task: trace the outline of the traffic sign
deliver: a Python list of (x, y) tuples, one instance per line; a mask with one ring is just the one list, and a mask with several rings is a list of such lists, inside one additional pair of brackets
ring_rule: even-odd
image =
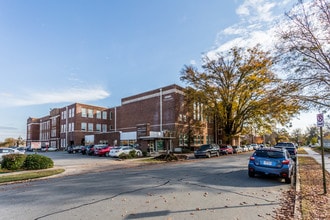
[(324, 118), (322, 113), (318, 114), (317, 115), (317, 127), (323, 127), (324, 125)]

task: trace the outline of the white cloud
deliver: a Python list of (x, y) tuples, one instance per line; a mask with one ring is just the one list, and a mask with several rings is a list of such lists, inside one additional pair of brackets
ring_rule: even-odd
[(48, 91), (27, 91), (18, 95), (0, 94), (1, 99), (3, 104), (2, 106), (10, 107), (15, 106), (27, 106), (45, 104), (53, 103), (72, 102), (83, 102), (103, 99), (109, 97), (110, 93), (98, 86), (93, 87), (79, 88), (62, 88), (58, 90)]
[(235, 46), (240, 47), (253, 47), (260, 44), (263, 49), (271, 50), (274, 44), (276, 23), (284, 16), (285, 9), (292, 6), (288, 4), (295, 2), (292, 0), (284, 0), (280, 1), (276, 0), (245, 0), (236, 10), (237, 15), (240, 17), (240, 21), (218, 33), (215, 49), (210, 51), (205, 55), (212, 59), (218, 52), (226, 51)]

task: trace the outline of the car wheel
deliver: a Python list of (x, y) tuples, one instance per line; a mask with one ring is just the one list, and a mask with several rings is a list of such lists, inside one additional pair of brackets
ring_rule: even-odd
[(219, 157), (220, 156), (218, 151), (217, 153), (216, 151), (216, 157)]
[(291, 184), (291, 178), (293, 177), (288, 177), (286, 178), (285, 179), (285, 183), (290, 184)]
[(106, 152), (105, 156), (108, 157), (109, 157), (109, 152)]
[(211, 153), (209, 152), (206, 154), (207, 158), (210, 158), (211, 157)]
[(200, 157), (196, 156), (194, 157), (197, 159)]
[(255, 177), (255, 173), (251, 171), (249, 171), (248, 174), (249, 177)]

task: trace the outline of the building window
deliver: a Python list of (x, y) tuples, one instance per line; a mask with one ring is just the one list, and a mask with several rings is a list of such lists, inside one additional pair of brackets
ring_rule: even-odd
[(196, 120), (202, 121), (202, 117), (203, 119), (202, 114), (203, 104), (198, 102), (195, 102), (193, 106), (194, 110), (193, 111), (193, 119)]
[(96, 124), (96, 131), (101, 132), (101, 124)]
[(87, 112), (86, 108), (81, 108), (81, 117), (87, 117)]
[(62, 115), (62, 119), (66, 119), (67, 117), (67, 111), (66, 110), (61, 113)]
[(93, 110), (92, 109), (88, 109), (88, 118), (93, 118)]
[(110, 112), (109, 120), (112, 120), (112, 112)]
[(101, 111), (97, 110), (96, 113), (96, 117), (97, 119), (101, 119)]
[(51, 132), (51, 137), (56, 137), (56, 129), (52, 129)]
[(86, 131), (87, 124), (84, 122), (82, 123), (81, 124), (81, 129), (82, 131)]
[(104, 111), (102, 113), (102, 119), (107, 119), (107, 113), (108, 112)]
[(75, 108), (72, 108), (71, 111), (71, 117), (74, 117), (75, 115)]
[(188, 138), (188, 136), (184, 134), (180, 134), (182, 135), (179, 135), (179, 145), (182, 146), (187, 146)]
[(56, 126), (56, 118), (52, 118), (51, 120), (52, 120), (51, 124), (52, 122), (52, 126)]
[(88, 131), (93, 131), (93, 123), (88, 123)]
[(107, 132), (107, 124), (102, 124), (102, 132)]
[(68, 130), (69, 128), (69, 130), (67, 131), (72, 132), (74, 131), (74, 123), (70, 123), (69, 126)]

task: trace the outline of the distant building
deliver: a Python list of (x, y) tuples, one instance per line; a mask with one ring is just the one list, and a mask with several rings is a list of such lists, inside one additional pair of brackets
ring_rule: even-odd
[[(60, 108), (52, 109), (47, 116), (40, 118), (29, 118), (27, 121), (27, 136), (26, 141), (28, 146), (35, 142), (40, 142), (41, 146), (51, 146), (59, 148), (66, 148), (66, 146), (95, 144), (102, 143), (114, 146), (121, 145), (134, 145), (138, 146), (145, 151), (154, 151), (159, 152), (168, 150), (173, 151), (177, 148), (185, 148), (189, 146), (193, 149), (205, 143), (212, 143), (216, 140), (212, 123), (208, 122), (203, 118), (201, 108), (196, 102), (194, 105), (194, 112), (190, 113), (186, 112), (184, 101), (184, 89), (176, 84), (124, 98), (122, 98), (120, 106), (109, 108), (78, 103), (76, 103)], [(194, 122), (188, 121), (189, 114)], [(188, 133), (193, 137), (189, 139)]]

